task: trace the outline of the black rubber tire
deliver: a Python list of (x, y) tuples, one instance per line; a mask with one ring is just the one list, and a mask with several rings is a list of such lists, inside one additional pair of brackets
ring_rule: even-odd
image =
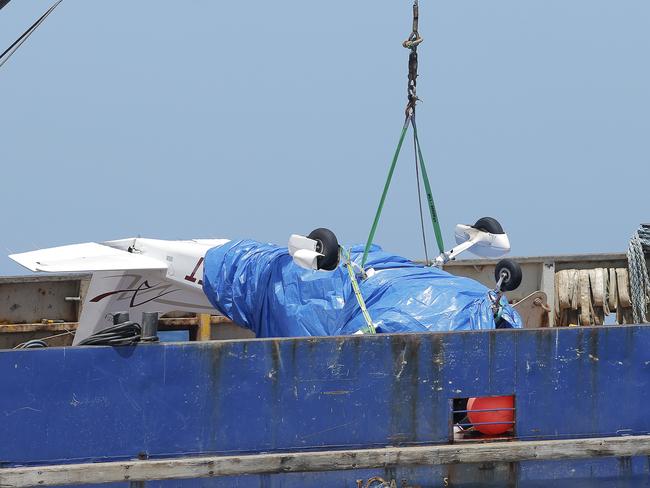
[(339, 261), (339, 244), (335, 234), (330, 230), (326, 228), (319, 228), (312, 231), (307, 237), (318, 242), (316, 251), (324, 255), (317, 258), (317, 266), (319, 270), (331, 271), (337, 268)]
[(502, 259), (497, 264), (495, 268), (495, 279), (498, 283), (502, 272), (507, 274), (502, 283), (501, 290), (504, 291), (512, 291), (519, 287), (523, 278), (521, 266), (516, 262), (510, 259)]
[(489, 217), (484, 217), (477, 220), (473, 227), (482, 231), (488, 232), (492, 234), (503, 234), (505, 233), (500, 223), (496, 219)]

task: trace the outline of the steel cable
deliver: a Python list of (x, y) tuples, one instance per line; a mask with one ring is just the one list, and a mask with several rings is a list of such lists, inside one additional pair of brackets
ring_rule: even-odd
[(63, 0), (58, 0), (35, 22), (13, 43), (0, 55), (0, 67), (2, 67), (21, 46), (31, 35), (45, 20)]

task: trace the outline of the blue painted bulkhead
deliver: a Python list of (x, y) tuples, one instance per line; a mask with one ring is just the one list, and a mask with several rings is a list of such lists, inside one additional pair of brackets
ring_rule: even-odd
[[(639, 326), (604, 327), (282, 339), (140, 345), (136, 347), (82, 347), (0, 352), (0, 461), (3, 467), (12, 466), (184, 456), (429, 444), (450, 442), (451, 398), (511, 394), (516, 395), (516, 437), (529, 440), (644, 434), (650, 433), (650, 327)], [(266, 486), (358, 486), (356, 481), (378, 475), (410, 486), (549, 486), (593, 486), (594, 481), (613, 483), (598, 486), (649, 486), (649, 459), (641, 457), (503, 464), (443, 466), (318, 473), (301, 473), (150, 483), (146, 486)]]

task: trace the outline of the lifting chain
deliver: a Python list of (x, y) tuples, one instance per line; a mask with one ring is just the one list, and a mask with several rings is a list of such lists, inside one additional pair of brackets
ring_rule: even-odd
[(411, 118), (414, 114), (416, 105), (418, 99), (416, 91), (417, 82), (418, 58), (417, 48), (423, 40), (419, 34), (419, 9), (418, 0), (415, 0), (413, 6), (413, 23), (412, 32), (408, 38), (402, 43), (403, 47), (410, 50), (408, 69), (408, 76), (407, 97), (408, 101), (405, 113), (407, 119)]

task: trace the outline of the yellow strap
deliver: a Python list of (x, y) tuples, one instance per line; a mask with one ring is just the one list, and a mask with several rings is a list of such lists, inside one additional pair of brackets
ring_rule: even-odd
[(352, 264), (349, 251), (345, 250), (346, 257), (346, 261), (345, 265), (348, 271), (352, 285), (352, 287), (366, 323), (366, 327), (361, 331), (365, 334), (375, 334), (376, 330), (366, 306), (358, 284)]

